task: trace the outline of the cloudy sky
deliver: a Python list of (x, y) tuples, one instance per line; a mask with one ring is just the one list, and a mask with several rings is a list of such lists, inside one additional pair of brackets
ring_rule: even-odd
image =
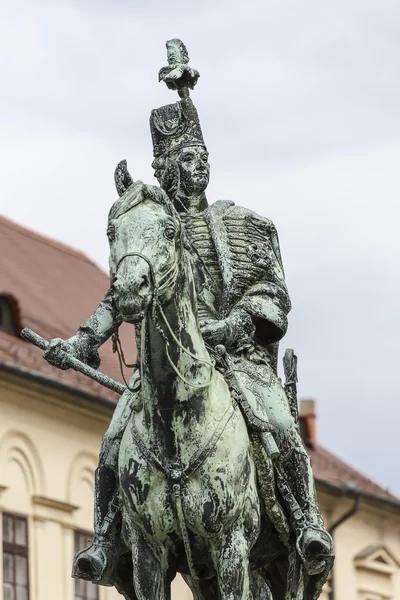
[(400, 279), (399, 193), (400, 189), (400, 4), (394, 0), (306, 0), (205, 0), (201, 1), (121, 0), (15, 0), (3, 3), (0, 30), (0, 124), (1, 214), (83, 251), (101, 267), (107, 269), (106, 215), (116, 196), (112, 175), (117, 162), (126, 157), (132, 177), (155, 183), (150, 166), (152, 155), (148, 119), (151, 109), (176, 100), (173, 93), (157, 82), (158, 69), (166, 63), (165, 40), (179, 36), (188, 46), (192, 64), (202, 75), (193, 96), (200, 114), (212, 168), (209, 200), (230, 199), (274, 220), (279, 233), (289, 289), (293, 303), (289, 332), (280, 347), (294, 347), (299, 357), (299, 395), (317, 399), (319, 442), (395, 493), (400, 494), (399, 458), (400, 399), (399, 395)]

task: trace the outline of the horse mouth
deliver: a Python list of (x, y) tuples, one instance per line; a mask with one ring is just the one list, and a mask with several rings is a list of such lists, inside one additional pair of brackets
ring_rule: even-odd
[(143, 319), (147, 312), (149, 305), (149, 303), (143, 300), (141, 302), (137, 302), (127, 301), (118, 297), (116, 299), (116, 307), (118, 311), (124, 322), (132, 323), (134, 324), (139, 322)]
[(123, 320), (125, 322), (132, 324), (136, 324), (140, 322), (144, 317), (147, 311), (146, 309), (136, 313), (120, 313)]

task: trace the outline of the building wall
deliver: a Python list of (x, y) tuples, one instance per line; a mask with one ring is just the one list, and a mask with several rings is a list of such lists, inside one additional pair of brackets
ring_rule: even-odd
[[(75, 396), (2, 372), (0, 377), (0, 510), (28, 517), (30, 600), (72, 600), (74, 596), (74, 581), (70, 576), (74, 547), (74, 530), (91, 530), (93, 515), (93, 474), (96, 467), (101, 438), (110, 420), (110, 409), (78, 400)], [(400, 517), (393, 512), (363, 504), (358, 515), (337, 529), (335, 537), (337, 555), (335, 573), (336, 600), (400, 600), (400, 573), (398, 563), (400, 556)], [(349, 501), (321, 493), (320, 501), (328, 526), (349, 508)], [(177, 600), (189, 600), (192, 594), (178, 576), (173, 583), (173, 597)], [(382, 545), (389, 551), (385, 556), (355, 559), (367, 546)], [(100, 586), (100, 600), (115, 600), (122, 597), (113, 589)], [(321, 600), (328, 599), (327, 586)], [(0, 600), (4, 599), (0, 585)]]
[[(335, 530), (334, 537), (336, 555), (334, 573), (335, 600), (400, 600), (400, 511), (393, 509), (388, 506), (362, 501), (359, 512), (341, 525)], [(328, 494), (320, 492), (319, 497), (326, 524), (328, 528), (353, 506), (354, 500), (332, 496)], [(327, 585), (322, 600), (328, 600)]]
[[(74, 580), (70, 577), (74, 546), (74, 530), (93, 530), (93, 474), (96, 467), (100, 441), (109, 420), (109, 411), (99, 408), (95, 410), (83, 402), (77, 405), (74, 397), (31, 382), (2, 373), (0, 381), (0, 490), (0, 511), (23, 515), (28, 518), (29, 562), (30, 600), (72, 600), (74, 596)], [(100, 587), (100, 600), (112, 600), (121, 597), (112, 588)], [(0, 591), (0, 600), (2, 600), (2, 585)]]

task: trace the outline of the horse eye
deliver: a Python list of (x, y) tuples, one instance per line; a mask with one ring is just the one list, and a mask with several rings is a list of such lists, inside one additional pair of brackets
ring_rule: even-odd
[(169, 240), (173, 240), (175, 236), (175, 229), (170, 227), (168, 227), (165, 231), (165, 237)]
[(109, 243), (113, 243), (115, 239), (115, 231), (114, 227), (109, 227), (107, 230), (107, 234), (109, 242)]

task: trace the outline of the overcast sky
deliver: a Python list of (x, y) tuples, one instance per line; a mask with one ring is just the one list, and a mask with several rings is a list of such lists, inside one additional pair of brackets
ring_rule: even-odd
[(299, 357), (299, 396), (316, 398), (318, 409), (318, 434), (320, 443), (392, 491), (400, 495), (399, 309), (400, 275), (399, 197), (400, 187), (400, 5), (398, 0), (273, 1), (269, 0), (151, 1), (61, 0), (3, 0), (0, 27), (0, 124), (1, 212), (9, 218), (81, 250), (107, 270), (108, 247), (105, 234), (107, 213), (116, 196), (113, 180), (114, 167), (124, 157), (134, 178), (155, 184), (151, 168), (152, 151), (148, 120), (151, 109), (176, 100), (174, 93), (156, 81), (159, 68), (166, 64), (165, 40), (179, 36), (188, 46), (192, 66), (202, 74), (192, 97), (198, 109), (212, 166), (208, 200), (231, 199), (273, 220), (277, 226), (293, 306), (288, 333), (280, 348), (293, 347)]

